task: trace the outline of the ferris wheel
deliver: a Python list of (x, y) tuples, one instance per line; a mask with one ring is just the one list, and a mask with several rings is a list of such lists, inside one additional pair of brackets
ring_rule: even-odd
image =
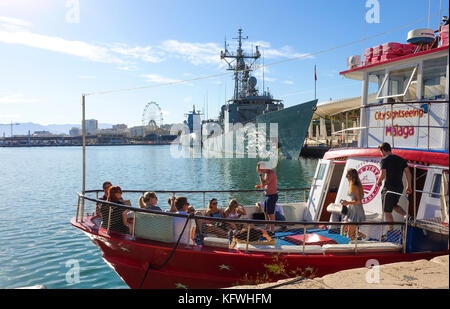
[(147, 103), (143, 111), (142, 116), (142, 125), (148, 127), (146, 126), (155, 127), (153, 128), (161, 127), (163, 123), (163, 115), (162, 111), (160, 107), (157, 103), (152, 101), (152, 102)]

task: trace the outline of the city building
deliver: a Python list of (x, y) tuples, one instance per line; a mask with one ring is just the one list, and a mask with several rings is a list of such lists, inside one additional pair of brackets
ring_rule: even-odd
[(141, 136), (141, 137), (145, 136), (145, 127), (143, 126), (134, 126), (136, 127), (132, 127), (128, 130), (130, 130), (130, 136), (133, 137)]
[(128, 128), (126, 124), (115, 124), (117, 125), (113, 125), (112, 128), (112, 129), (117, 130), (124, 130)]
[(33, 132), (32, 136), (41, 137), (46, 137), (54, 135), (51, 132), (47, 131), (43, 130), (45, 131), (34, 131), (34, 134)]
[(85, 120), (86, 132), (86, 134), (91, 135), (95, 135), (97, 133), (98, 127), (98, 121), (94, 119), (89, 119), (91, 120)]
[(74, 127), (69, 130), (69, 135), (73, 137), (74, 136), (78, 136), (82, 135), (82, 133), (81, 129), (77, 127)]

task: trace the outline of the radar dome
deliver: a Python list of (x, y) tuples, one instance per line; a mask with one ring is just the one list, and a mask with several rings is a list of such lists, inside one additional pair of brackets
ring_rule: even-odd
[(248, 81), (248, 84), (250, 88), (255, 88), (255, 87), (257, 83), (257, 79), (253, 76), (251, 76)]
[(428, 44), (434, 41), (435, 40), (434, 31), (431, 29), (416, 29), (408, 32), (407, 41), (407, 42), (415, 45)]

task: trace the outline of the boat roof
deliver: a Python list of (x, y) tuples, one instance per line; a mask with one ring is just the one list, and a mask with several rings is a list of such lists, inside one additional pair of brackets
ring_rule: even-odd
[[(405, 159), (409, 162), (414, 164), (425, 165), (436, 165), (445, 167), (449, 167), (449, 153), (447, 152), (427, 150), (415, 149), (409, 149), (393, 148), (392, 151), (393, 154), (400, 156)], [(345, 160), (351, 157), (381, 157), (381, 154), (378, 148), (339, 148), (327, 151), (324, 155), (323, 159), (330, 160)], [(430, 155), (431, 152), (434, 155)]]
[(372, 64), (363, 65), (355, 68), (340, 72), (340, 74), (349, 79), (362, 80), (363, 78), (363, 72), (368, 71), (373, 71), (377, 69), (383, 69), (387, 67), (394, 65), (392, 64), (397, 64), (406, 63), (412, 60), (417, 60), (417, 58), (426, 58), (433, 54), (441, 53), (443, 54), (448, 53), (449, 47), (448, 45), (429, 50), (420, 52), (398, 57), (399, 58), (390, 59), (385, 61)]

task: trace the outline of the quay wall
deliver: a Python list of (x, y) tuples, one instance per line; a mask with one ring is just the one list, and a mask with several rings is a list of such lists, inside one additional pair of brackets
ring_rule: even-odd
[(279, 281), (275, 283), (270, 283), (257, 285), (237, 286), (229, 289), (262, 289), (266, 288), (287, 289), (449, 289), (449, 255), (444, 255), (428, 260), (419, 260), (411, 262), (402, 262), (380, 265), (377, 269), (359, 268), (341, 271), (318, 278), (308, 279), (295, 283), (289, 284), (294, 278)]

